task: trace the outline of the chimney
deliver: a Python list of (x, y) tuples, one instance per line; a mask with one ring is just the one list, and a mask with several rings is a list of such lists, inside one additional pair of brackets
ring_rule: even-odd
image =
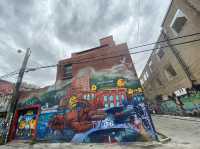
[(101, 46), (106, 45), (110, 46), (111, 47), (115, 45), (115, 43), (113, 39), (113, 36), (112, 35), (101, 39), (100, 40), (100, 44)]

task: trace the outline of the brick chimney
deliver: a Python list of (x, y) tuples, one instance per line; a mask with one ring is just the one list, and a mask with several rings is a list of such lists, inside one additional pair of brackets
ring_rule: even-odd
[(111, 47), (115, 45), (115, 43), (113, 39), (113, 36), (112, 35), (101, 39), (100, 40), (100, 44), (101, 46), (105, 45), (109, 45)]

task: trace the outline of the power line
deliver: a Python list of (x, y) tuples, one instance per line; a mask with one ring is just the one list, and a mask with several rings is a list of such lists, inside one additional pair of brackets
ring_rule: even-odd
[(129, 48), (129, 50), (132, 49), (137, 49), (138, 48), (147, 46), (156, 44), (160, 43), (174, 40), (183, 38), (197, 35), (200, 35), (200, 33), (192, 33), (194, 34), (190, 34), (177, 37), (173, 38), (169, 38), (168, 40), (163, 40), (155, 42), (144, 44), (137, 46)]
[(16, 70), (14, 71), (9, 73), (2, 76), (0, 76), (0, 78), (9, 77), (11, 75), (19, 73), (18, 72), (18, 70)]
[[(200, 35), (200, 33), (192, 33), (194, 34), (190, 34), (177, 37), (168, 39), (169, 40), (164, 40), (156, 42), (154, 42), (150, 43), (137, 46), (129, 48), (128, 50), (131, 51), (133, 49), (137, 49), (138, 48), (147, 46), (160, 43), (169, 41), (172, 40), (170, 41), (183, 38), (194, 36), (196, 35)], [(108, 53), (104, 54), (103, 54), (98, 57), (102, 56), (106, 56), (110, 54), (113, 54), (113, 52)], [(83, 59), (78, 59), (80, 60), (84, 60), (89, 58), (81, 58)], [(95, 56), (93, 57), (89, 57), (90, 59), (93, 58), (97, 58)], [(141, 52), (139, 51), (137, 52), (136, 53), (136, 54)]]
[[(173, 38), (167, 39), (169, 40), (164, 40), (156, 42), (154, 42), (150, 43), (137, 46), (129, 48), (129, 52), (132, 49), (134, 49), (147, 46), (160, 43), (169, 41), (170, 40), (174, 40), (183, 38), (192, 36), (199, 35), (200, 33), (192, 33), (194, 34), (185, 35)], [(115, 56), (101, 58), (100, 60), (111, 58), (118, 57), (125, 55), (133, 54), (137, 54), (145, 52), (151, 51), (155, 49), (158, 49), (156, 48), (152, 48), (154, 49), (149, 49), (135, 52), (131, 52), (126, 54), (122, 54)], [(25, 72), (34, 71), (38, 69), (36, 68), (40, 69), (52, 67), (56, 67), (58, 65), (50, 65), (48, 66), (34, 67), (25, 71)], [(10, 75), (14, 75), (19, 74), (15, 71), (4, 75), (0, 77), (1, 78), (9, 77)], [(192, 40), (188, 42), (184, 42), (171, 45), (173, 46), (187, 43), (198, 41), (199, 41), (199, 39), (195, 40), (194, 41)], [(91, 59), (90, 57), (90, 61), (86, 61), (76, 62), (73, 63), (76, 64), (86, 62), (90, 62), (91, 60)], [(80, 60), (84, 60), (89, 58), (82, 58), (84, 59), (78, 59)], [(94, 58), (94, 60), (98, 60), (99, 59), (95, 59), (98, 57), (94, 57), (92, 59)], [(160, 47), (160, 48), (164, 48), (169, 46), (165, 46), (164, 47)], [(105, 55), (100, 55), (103, 56)], [(109, 55), (108, 53), (107, 55)]]
[[(143, 50), (141, 51), (128, 53), (126, 54), (122, 54), (114, 56), (106, 57), (98, 59), (91, 60), (91, 59), (87, 61), (72, 62), (72, 64), (86, 63), (89, 62), (96, 60), (95, 61), (108, 59), (110, 58), (114, 58), (123, 56), (127, 55), (134, 54), (142, 53), (152, 51), (157, 49), (158, 48), (153, 48), (151, 49)], [(55, 65), (49, 65), (40, 67), (30, 68), (25, 71), (26, 73), (31, 71), (35, 71), (39, 69), (41, 69), (55, 67), (58, 65), (56, 64), (57, 65), (53, 64)], [(200, 39), (196, 39), (198, 40), (193, 40), (185, 42), (174, 44), (171, 46), (178, 46), (176, 45), (186, 44), (198, 41), (200, 41)], [(170, 46), (162, 46), (164, 47), (159, 47), (161, 48), (165, 48)], [(19, 73), (14, 73), (16, 74), (12, 74), (15, 75)]]
[[(122, 54), (114, 56), (106, 57), (107, 58), (96, 59), (92, 60), (92, 61), (96, 60), (94, 61), (98, 60), (102, 60), (106, 59), (119, 57), (127, 55), (137, 54), (151, 51), (158, 49), (158, 48), (151, 48), (153, 49), (148, 49), (140, 51), (127, 53), (128, 54)], [(200, 39), (195, 39), (197, 40), (192, 40), (185, 42), (177, 43), (170, 46), (175, 46), (179, 45), (186, 44), (194, 42), (200, 41)], [(91, 59), (88, 61), (81, 61), (73, 63), (72, 61), (72, 64), (77, 64), (87, 62), (91, 62)], [(168, 45), (166, 46), (161, 47), (159, 48), (164, 48), (169, 47)]]
[[(140, 51), (127, 53), (128, 54), (122, 54), (113, 56), (107, 57), (96, 59), (96, 58), (92, 60), (91, 59), (87, 61), (83, 61), (73, 62), (71, 63), (74, 64), (85, 63), (93, 61), (105, 60), (106, 59), (119, 57), (127, 55), (137, 54), (151, 51), (158, 49), (156, 48), (151, 48), (153, 49), (148, 49)], [(26, 73), (31, 71), (35, 71), (41, 69), (56, 67), (58, 65), (56, 64), (52, 65), (48, 65), (39, 67), (29, 68), (25, 70)], [(177, 43), (170, 46), (176, 46), (184, 44), (192, 43), (195, 42), (200, 41), (200, 39), (195, 39), (197, 40), (192, 40), (185, 42)], [(159, 47), (161, 48), (165, 48), (169, 47), (168, 45), (166, 46)], [(14, 73), (11, 75), (15, 75), (19, 73)], [(9, 75), (7, 74), (3, 76)]]
[[(133, 49), (137, 49), (138, 48), (147, 46), (160, 43), (169, 41), (179, 39), (188, 37), (198, 35), (200, 35), (199, 31), (198, 33), (195, 33), (181, 36), (173, 38), (171, 38), (167, 40), (165, 40), (154, 42), (141, 45), (132, 47), (128, 49), (129, 51)], [(147, 50), (144, 50), (132, 53), (132, 52), (129, 54), (136, 54), (144, 52), (151, 51), (151, 49)], [(89, 58), (82, 58), (84, 59), (78, 59), (80, 60), (84, 60)], [(113, 54), (111, 53), (107, 53), (106, 55)], [(106, 56), (104, 54), (100, 56)], [(0, 78), (4, 77), (5, 76), (1, 76)], [(11, 48), (15, 49), (12, 47), (11, 47)]]

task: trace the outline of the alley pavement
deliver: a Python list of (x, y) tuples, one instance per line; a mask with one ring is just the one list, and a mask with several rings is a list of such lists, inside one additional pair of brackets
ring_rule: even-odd
[(195, 149), (200, 149), (200, 122), (200, 118), (186, 117), (177, 116), (161, 115), (154, 115), (153, 118), (154, 123), (157, 131), (162, 133), (171, 138), (171, 143), (180, 144), (184, 144), (188, 146), (196, 145), (199, 146), (198, 148), (192, 148)]

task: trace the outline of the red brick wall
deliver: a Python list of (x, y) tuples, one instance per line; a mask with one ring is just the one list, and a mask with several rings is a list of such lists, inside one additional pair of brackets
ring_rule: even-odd
[(101, 39), (101, 44), (105, 43), (106, 45), (102, 46), (82, 52), (72, 54), (72, 57), (70, 59), (66, 59), (61, 61), (59, 61), (59, 63), (57, 71), (57, 80), (64, 80), (63, 75), (64, 74), (63, 67), (66, 64), (72, 63), (72, 72), (74, 77), (78, 72), (79, 70), (87, 67), (91, 67), (95, 69), (96, 70), (100, 70), (104, 69), (111, 68), (115, 65), (121, 64), (122, 59), (126, 59), (125, 63), (127, 63), (132, 64), (131, 67), (129, 65), (129, 69), (135, 72), (135, 68), (134, 68), (131, 57), (129, 53), (128, 48), (126, 43), (118, 45), (115, 45), (113, 40), (113, 43), (112, 40), (112, 36), (109, 36), (109, 37)]

